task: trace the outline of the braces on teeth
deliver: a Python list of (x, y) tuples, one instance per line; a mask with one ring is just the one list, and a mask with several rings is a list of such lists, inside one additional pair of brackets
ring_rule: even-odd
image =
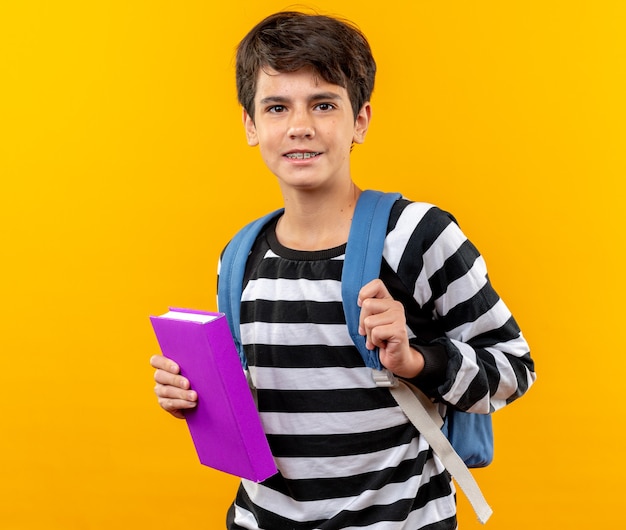
[(308, 159), (319, 155), (321, 153), (317, 152), (307, 152), (305, 153), (289, 153), (286, 155), (288, 158), (297, 159)]

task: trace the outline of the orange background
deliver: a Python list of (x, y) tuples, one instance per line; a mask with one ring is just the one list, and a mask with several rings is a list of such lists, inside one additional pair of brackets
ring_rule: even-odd
[[(140, 0), (80, 1), (25, 0), (0, 3), (0, 293), (1, 413), (0, 452), (0, 529), (128, 529), (156, 527), (223, 529), (224, 513), (235, 492), (236, 479), (198, 465), (185, 425), (170, 418), (156, 405), (149, 356), (159, 350), (147, 317), (174, 305), (214, 310), (216, 256), (237, 227), (281, 203), (278, 190), (255, 149), (246, 146), (234, 90), (233, 55), (237, 42), (258, 19), (288, 5), (282, 1), (235, 0), (230, 2)], [(315, 8), (354, 20), (368, 35), (379, 65), (372, 126), (366, 144), (354, 149), (354, 178), (361, 186), (401, 191), (410, 198), (433, 202), (453, 212), (487, 259), (492, 279), (514, 313), (531, 344), (539, 373), (538, 383), (524, 399), (496, 415), (496, 461), (476, 474), (495, 511), (487, 529), (610, 529), (621, 525), (625, 436), (622, 322), (625, 294), (623, 275), (626, 156), (626, 7), (622, 0), (586, 2), (532, 0), (468, 2), (317, 0)], [(459, 498), (461, 529), (479, 528), (463, 497)]]

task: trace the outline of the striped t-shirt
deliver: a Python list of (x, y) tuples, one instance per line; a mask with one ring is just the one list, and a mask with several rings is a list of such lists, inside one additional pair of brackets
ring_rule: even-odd
[[(388, 389), (377, 387), (349, 336), (341, 303), (341, 274), (346, 245), (322, 251), (294, 251), (278, 244), (272, 223), (258, 239), (249, 260), (241, 308), (241, 333), (252, 381), (257, 390), (259, 412), (279, 473), (258, 485), (243, 479), (229, 518), (229, 529), (408, 529), (448, 530), (457, 528), (455, 494), (449, 474), (391, 397)], [(393, 208), (383, 256), (386, 263), (417, 303), (435, 314), (446, 333), (429, 348), (442, 358), (443, 371), (424, 383), (430, 394), (444, 402), (483, 413), (495, 410), (523, 393), (535, 378), (526, 343), (509, 312), (489, 284), (482, 258), (447, 214), (430, 205), (402, 200)]]

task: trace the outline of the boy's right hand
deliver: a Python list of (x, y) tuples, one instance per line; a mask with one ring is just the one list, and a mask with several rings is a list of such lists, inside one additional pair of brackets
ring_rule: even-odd
[(156, 369), (154, 376), (156, 383), (154, 390), (157, 396), (159, 404), (162, 408), (177, 418), (184, 419), (184, 410), (196, 407), (197, 403), (197, 393), (190, 389), (190, 385), (189, 380), (180, 375), (180, 368), (175, 362), (161, 355), (154, 355), (150, 360), (151, 366)]

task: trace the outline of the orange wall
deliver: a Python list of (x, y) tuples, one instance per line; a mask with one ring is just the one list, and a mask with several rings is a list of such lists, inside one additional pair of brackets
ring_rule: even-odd
[[(223, 514), (236, 488), (236, 480), (198, 465), (184, 425), (157, 409), (148, 357), (158, 349), (147, 317), (172, 305), (214, 309), (216, 256), (236, 228), (280, 203), (278, 191), (255, 150), (246, 147), (234, 90), (232, 52), (240, 37), (260, 18), (289, 4), (281, 0), (213, 2), (24, 0), (0, 5), (0, 294), (1, 413), (0, 454), (0, 529), (129, 529), (176, 524), (182, 529), (223, 528)], [(316, 0), (317, 8), (354, 19), (370, 38), (379, 66), (372, 128), (366, 144), (353, 152), (354, 177), (362, 186), (402, 191), (413, 199), (434, 202), (453, 212), (487, 259), (491, 276), (532, 343), (540, 380), (526, 398), (496, 415), (496, 463), (476, 473), (495, 512), (488, 529), (606, 529), (619, 525), (625, 444), (622, 369), (624, 219), (626, 52), (624, 1), (439, 2), (403, 0), (387, 7), (379, 1)], [(460, 499), (462, 529), (479, 528), (464, 500)]]

